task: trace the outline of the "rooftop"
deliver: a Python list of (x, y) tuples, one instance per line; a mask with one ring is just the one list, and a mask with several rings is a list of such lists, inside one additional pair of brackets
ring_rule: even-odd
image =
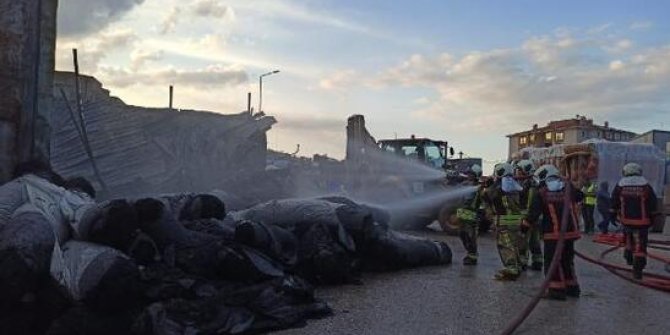
[(544, 127), (538, 127), (537, 123), (531, 129), (507, 135), (507, 137), (512, 137), (524, 135), (531, 133), (542, 132), (548, 130), (563, 130), (577, 128), (586, 128), (610, 131), (627, 133), (635, 135), (634, 132), (627, 131), (620, 129), (610, 127), (607, 121), (602, 126), (600, 125), (594, 124), (593, 120), (581, 115), (576, 115), (575, 118), (561, 120), (551, 121)]

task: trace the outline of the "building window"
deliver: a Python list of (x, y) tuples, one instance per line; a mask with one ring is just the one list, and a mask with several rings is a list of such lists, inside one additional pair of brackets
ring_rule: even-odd
[(621, 141), (622, 139), (621, 135), (620, 133), (616, 133), (615, 136), (615, 140), (617, 141)]
[(550, 142), (552, 141), (553, 137), (553, 136), (552, 132), (549, 132), (545, 133), (545, 141)]
[(586, 132), (584, 131), (583, 130), (581, 134), (582, 138), (586, 138)]
[(534, 142), (535, 144), (535, 134), (530, 134), (529, 137), (529, 143), (533, 144)]
[(555, 141), (559, 143), (562, 143), (564, 140), (564, 133), (562, 132), (556, 132), (555, 137)]
[(528, 138), (524, 136), (523, 136), (519, 138), (519, 144), (523, 146), (524, 144), (525, 146), (528, 142), (527, 143)]

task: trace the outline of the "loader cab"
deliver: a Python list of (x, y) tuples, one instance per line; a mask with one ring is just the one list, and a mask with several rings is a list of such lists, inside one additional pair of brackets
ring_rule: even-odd
[(379, 140), (379, 147), (385, 152), (397, 155), (412, 160), (418, 161), (424, 164), (437, 169), (441, 169), (445, 167), (447, 160), (448, 147), (447, 142), (433, 140), (425, 138), (416, 138), (413, 136), (407, 139)]

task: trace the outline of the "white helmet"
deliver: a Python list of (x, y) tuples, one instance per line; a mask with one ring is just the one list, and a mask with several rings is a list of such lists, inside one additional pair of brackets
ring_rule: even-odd
[(550, 164), (546, 164), (537, 169), (534, 174), (535, 179), (539, 182), (543, 182), (552, 177), (560, 177), (560, 173), (558, 169), (554, 166)]
[(512, 165), (508, 163), (500, 163), (495, 165), (494, 170), (494, 176), (498, 177), (502, 177), (513, 176), (514, 172), (514, 169)]
[(530, 160), (520, 160), (516, 165), (516, 167), (522, 171), (527, 175), (531, 175), (534, 173), (535, 169), (533, 162)]
[(643, 172), (642, 168), (639, 164), (635, 163), (628, 163), (623, 166), (623, 170), (622, 172), (624, 177), (633, 176), (641, 176)]
[(475, 164), (471, 166), (470, 171), (476, 175), (478, 177), (480, 177), (481, 176), (483, 171), (480, 165), (476, 164)]

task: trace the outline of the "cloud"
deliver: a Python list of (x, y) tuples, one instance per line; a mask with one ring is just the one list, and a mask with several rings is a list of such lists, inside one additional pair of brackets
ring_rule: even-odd
[(225, 5), (222, 1), (218, 0), (200, 0), (193, 4), (192, 9), (193, 13), (197, 16), (204, 17), (225, 18), (230, 19), (234, 19), (234, 12), (232, 7)]
[(131, 62), (130, 67), (132, 71), (136, 71), (140, 69), (146, 62), (162, 60), (164, 56), (164, 52), (162, 50), (152, 51), (148, 51), (141, 49), (137, 49), (132, 52), (130, 56)]
[(124, 27), (119, 29), (111, 29), (81, 39), (75, 38), (67, 38), (59, 39), (56, 54), (56, 68), (72, 70), (72, 53), (71, 49), (77, 48), (81, 72), (86, 73), (94, 73), (103, 59), (113, 52), (130, 48), (140, 38), (131, 30)]
[(226, 5), (220, 0), (197, 0), (182, 6), (175, 6), (171, 8), (169, 13), (164, 18), (160, 25), (159, 30), (160, 34), (166, 34), (174, 32), (179, 24), (180, 20), (187, 16), (193, 18), (209, 18), (227, 20), (228, 22), (235, 20), (235, 13), (232, 7)]
[(666, 93), (670, 88), (670, 46), (632, 51), (633, 44), (626, 40), (621, 40), (615, 44), (629, 53), (616, 59), (609, 58), (610, 54), (599, 52), (600, 46), (608, 44), (608, 40), (572, 37), (569, 43), (565, 37), (532, 37), (517, 47), (467, 53), (459, 58), (446, 53), (433, 56), (414, 54), (398, 65), (384, 71), (377, 76), (376, 82), (379, 87), (401, 86), (430, 88), (439, 94), (439, 98), (426, 106), (419, 107), (413, 114), (428, 120), (459, 119), (458, 123), (451, 123), (455, 129), (477, 130), (484, 133), (490, 131), (492, 126), (509, 131), (518, 128), (519, 123), (552, 119), (559, 115), (570, 115), (579, 114), (623, 119), (644, 111), (649, 117), (653, 111), (668, 113), (670, 109), (670, 97)]
[(357, 72), (354, 70), (348, 69), (344, 70), (336, 71), (326, 78), (320, 80), (319, 84), (319, 88), (328, 91), (340, 91), (349, 88), (354, 85), (358, 83)]
[(654, 24), (650, 21), (637, 21), (639, 22), (634, 22), (628, 27), (632, 30), (642, 30), (642, 31), (650, 29), (653, 25)]
[(134, 72), (130, 70), (116, 67), (101, 67), (98, 76), (105, 84), (113, 87), (124, 88), (136, 85), (153, 86), (165, 86), (171, 84), (199, 88), (206, 88), (226, 86), (234, 86), (244, 84), (248, 81), (248, 75), (244, 70), (233, 66), (217, 65), (211, 65), (201, 69), (191, 70), (181, 70), (170, 68), (158, 70)]
[(165, 17), (161, 23), (159, 33), (164, 34), (174, 32), (181, 16), (182, 9), (178, 6), (175, 6), (170, 9), (170, 11)]
[(58, 31), (59, 35), (64, 37), (83, 36), (100, 31), (108, 27), (111, 23), (120, 19), (125, 14), (144, 2), (144, 0), (61, 0), (59, 5), (58, 24)]
[(632, 48), (633, 47), (633, 43), (631, 40), (627, 39), (620, 39), (612, 44), (603, 46), (605, 47), (602, 48), (611, 53), (621, 53), (626, 51)]

